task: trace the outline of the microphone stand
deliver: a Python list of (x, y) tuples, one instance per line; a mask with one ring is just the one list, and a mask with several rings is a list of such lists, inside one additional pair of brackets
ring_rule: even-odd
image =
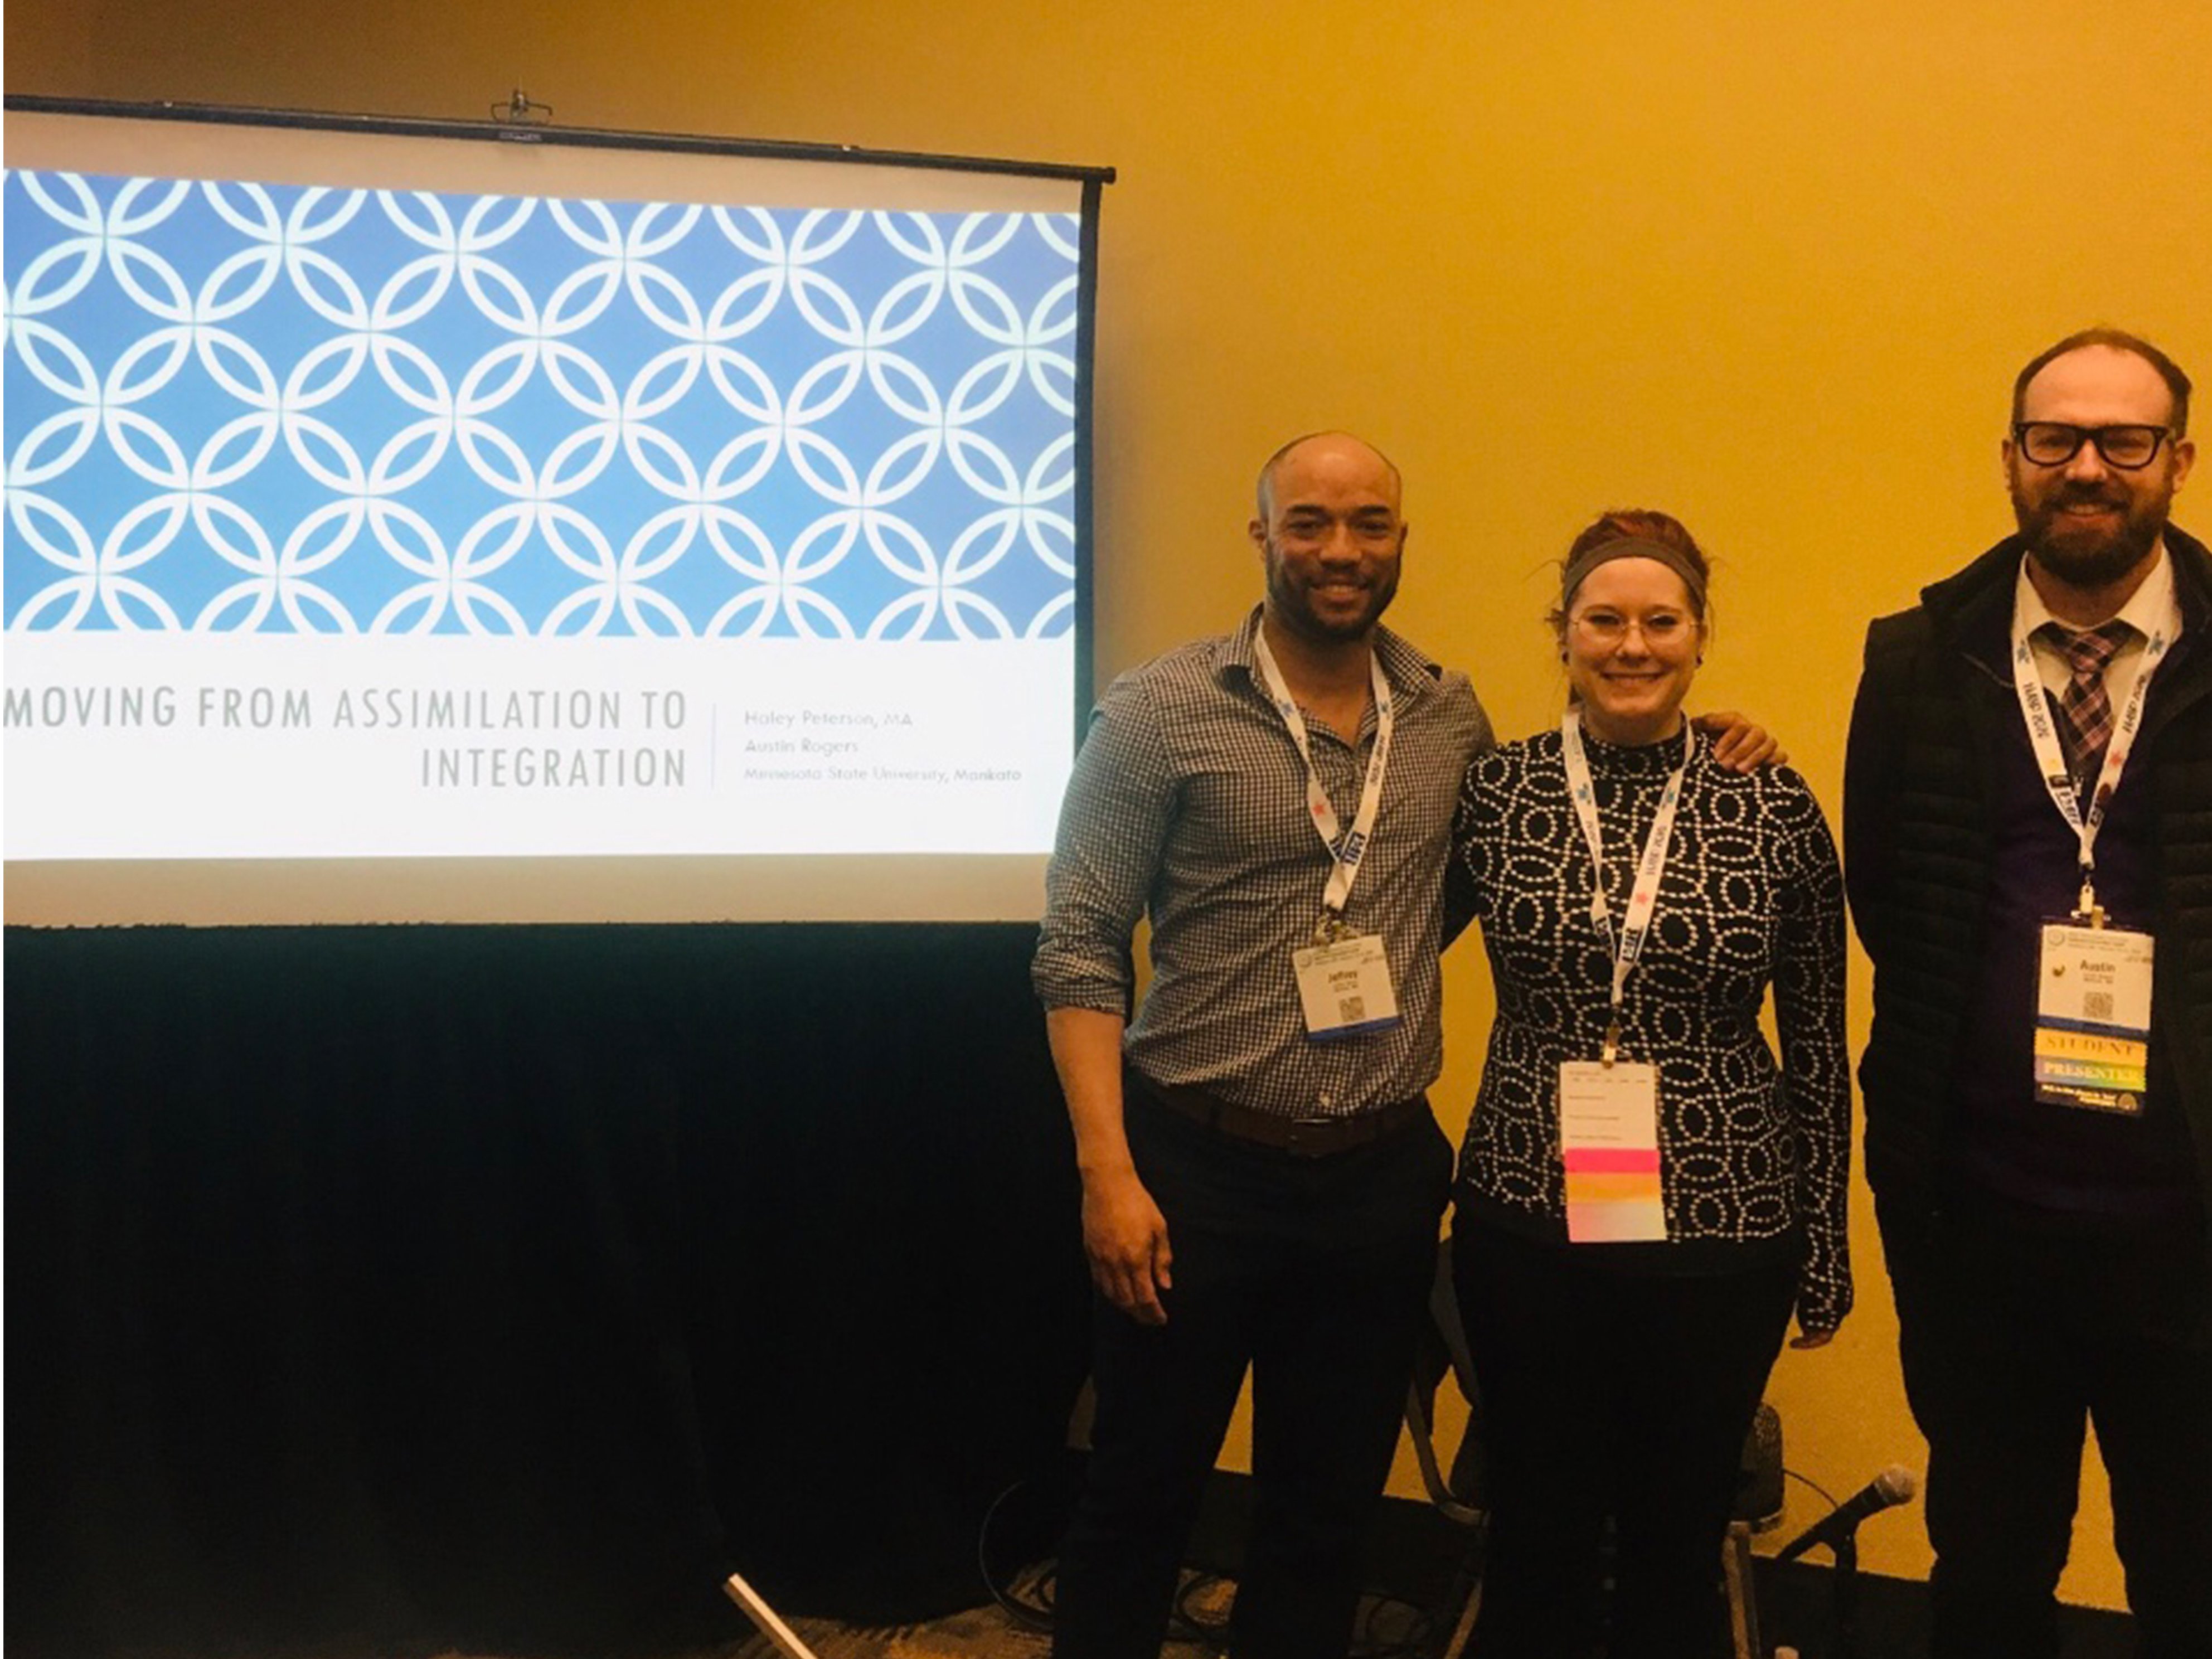
[(1832, 1612), (1835, 1641), (1833, 1659), (1856, 1659), (1857, 1555), (1855, 1530), (1832, 1547), (1835, 1565), (1832, 1588)]
[(1857, 1495), (1833, 1507), (1830, 1514), (1784, 1547), (1777, 1559), (1784, 1563), (1796, 1559), (1809, 1549), (1825, 1545), (1831, 1550), (1834, 1563), (1832, 1607), (1837, 1659), (1856, 1659), (1858, 1593), (1856, 1529), (1868, 1516), (1915, 1496), (1916, 1483), (1910, 1471), (1894, 1466), (1886, 1470)]

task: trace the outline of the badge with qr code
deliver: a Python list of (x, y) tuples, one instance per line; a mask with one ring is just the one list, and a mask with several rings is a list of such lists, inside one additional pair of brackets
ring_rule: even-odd
[(1383, 944), (1379, 936), (1355, 934), (1293, 952), (1293, 963), (1309, 1036), (1315, 1041), (1336, 1041), (1396, 1026), (1400, 1016)]
[(2049, 923), (2042, 930), (2034, 1048), (2035, 1091), (2038, 1102), (2130, 1115), (2141, 1113), (2145, 1090), (2153, 981), (2153, 938), (2128, 929)]

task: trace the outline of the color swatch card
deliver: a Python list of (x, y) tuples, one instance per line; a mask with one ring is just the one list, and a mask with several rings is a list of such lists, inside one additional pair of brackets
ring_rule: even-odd
[(1663, 1240), (1667, 1237), (1656, 1130), (1657, 1073), (1653, 1066), (1618, 1061), (1609, 1066), (1598, 1062), (1567, 1062), (1560, 1067), (1559, 1120), (1569, 1240), (1573, 1243), (1607, 1243)]

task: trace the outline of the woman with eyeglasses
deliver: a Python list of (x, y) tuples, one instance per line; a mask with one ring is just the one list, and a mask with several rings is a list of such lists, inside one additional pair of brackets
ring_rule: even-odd
[[(1845, 1228), (1850, 1109), (1844, 1031), (1844, 895), (1832, 837), (1802, 778), (1785, 766), (1724, 771), (1682, 708), (1709, 641), (1709, 563), (1686, 528), (1664, 513), (1625, 510), (1600, 517), (1568, 549), (1553, 624), (1571, 692), (1561, 726), (1477, 759), (1458, 805), (1450, 902), (1455, 920), (1480, 919), (1498, 1008), (1457, 1178), (1453, 1269), (1476, 1373), (1488, 1467), (1491, 1539), (1474, 1652), (1481, 1659), (1587, 1658), (1605, 1627), (1609, 1659), (1725, 1652), (1717, 1580), (1743, 1442), (1793, 1312), (1805, 1348), (1827, 1341), (1851, 1304)], [(1609, 1623), (1601, 1599), (1601, 1541), (1609, 1516), (1615, 1540)], [(1759, 1023), (1771, 988), (1782, 1050), (1778, 1065)]]

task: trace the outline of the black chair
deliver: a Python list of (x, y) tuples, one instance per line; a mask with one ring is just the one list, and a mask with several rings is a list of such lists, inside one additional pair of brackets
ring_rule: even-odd
[[(1468, 1644), (1480, 1606), (1487, 1517), (1479, 1393), (1455, 1292), (1448, 1240), (1440, 1246), (1430, 1299), (1430, 1321), (1417, 1357), (1415, 1376), (1408, 1391), (1406, 1421), (1430, 1502), (1439, 1514), (1467, 1532), (1467, 1544), (1442, 1594), (1427, 1611), (1432, 1639), (1425, 1650), (1425, 1659), (1458, 1659)], [(1468, 1421), (1446, 1468), (1439, 1455), (1434, 1404), (1445, 1376), (1450, 1376), (1468, 1408)]]

